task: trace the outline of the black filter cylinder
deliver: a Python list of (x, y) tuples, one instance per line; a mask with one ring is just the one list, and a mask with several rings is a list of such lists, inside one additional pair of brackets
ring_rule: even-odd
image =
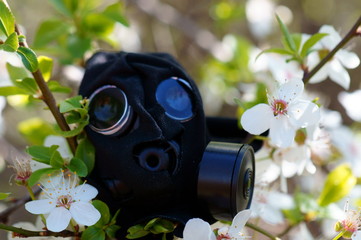
[(240, 211), (249, 208), (251, 203), (253, 192), (255, 174), (255, 162), (253, 149), (250, 145), (222, 142), (212, 142), (208, 144), (201, 161), (199, 169), (198, 180), (198, 196), (207, 206), (212, 215), (218, 220), (222, 220), (231, 221), (236, 214)]

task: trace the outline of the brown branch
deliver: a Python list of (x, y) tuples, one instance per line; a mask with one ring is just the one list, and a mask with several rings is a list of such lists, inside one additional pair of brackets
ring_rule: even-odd
[(32, 231), (21, 228), (17, 228), (17, 227), (0, 224), (0, 229), (13, 232), (14, 236), (23, 237), (45, 236), (66, 237), (78, 237), (80, 233), (76, 233), (71, 231), (65, 230), (60, 232), (42, 231)]
[[(49, 109), (53, 115), (57, 123), (62, 131), (70, 131), (70, 128), (65, 119), (63, 115), (60, 113), (54, 97), (47, 85), (40, 70), (41, 69), (39, 69), (34, 72), (32, 72), (32, 74), (42, 94), (42, 99)], [(71, 137), (73, 138), (66, 138), (72, 152), (73, 152), (74, 155), (77, 147), (76, 137)], [(20, 42), (20, 46), (21, 45), (25, 47), (28, 47), (26, 41), (22, 41), (24, 42)], [(19, 36), (21, 34), (16, 24), (15, 26), (15, 30)]]
[(344, 47), (353, 37), (360, 36), (361, 29), (360, 31), (361, 23), (361, 16), (360, 16), (354, 25), (341, 41), (336, 46), (333, 50), (328, 53), (326, 57), (321, 60), (310, 72), (304, 71), (303, 81), (306, 85), (314, 75), (335, 55), (337, 51)]

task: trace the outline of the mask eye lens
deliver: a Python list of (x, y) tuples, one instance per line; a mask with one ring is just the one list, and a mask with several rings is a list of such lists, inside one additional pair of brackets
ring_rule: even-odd
[(115, 135), (119, 134), (124, 131), (130, 118), (131, 113), (131, 109), (128, 104), (126, 96), (123, 91), (115, 86), (110, 85), (106, 85), (96, 90), (91, 96), (88, 111), (90, 119), (90, 127), (95, 131), (101, 133), (105, 135)]
[(192, 105), (192, 101), (190, 93), (192, 89), (188, 82), (180, 78), (172, 77), (161, 82), (157, 88), (156, 93), (156, 98), (158, 102), (164, 109), (167, 115), (168, 116), (176, 120), (184, 121), (189, 119), (193, 116)]

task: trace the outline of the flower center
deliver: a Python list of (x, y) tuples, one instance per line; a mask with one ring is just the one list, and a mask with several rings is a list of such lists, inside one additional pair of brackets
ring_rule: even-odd
[(69, 209), (72, 203), (74, 202), (71, 196), (69, 195), (62, 195), (58, 197), (57, 204), (56, 206), (59, 207), (63, 207), (67, 209)]
[(278, 116), (280, 114), (282, 115), (287, 114), (287, 109), (288, 105), (286, 101), (279, 99), (275, 99), (277, 100), (274, 100), (271, 107), (272, 107), (273, 112), (274, 116)]
[(318, 54), (320, 59), (322, 59), (326, 57), (330, 51), (327, 49), (320, 49), (322, 50), (318, 50)]

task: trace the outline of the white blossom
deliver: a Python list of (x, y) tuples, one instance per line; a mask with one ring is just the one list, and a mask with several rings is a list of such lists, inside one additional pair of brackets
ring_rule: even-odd
[(292, 145), (297, 130), (317, 123), (320, 118), (320, 111), (318, 106), (314, 102), (299, 99), (299, 96), (302, 94), (304, 87), (302, 80), (294, 79), (281, 85), (272, 96), (268, 96), (268, 104), (261, 103), (245, 111), (241, 118), (241, 123), (244, 129), (248, 132), (255, 135), (261, 134), (269, 129), (269, 137), (272, 144), (279, 147), (288, 147)]
[(77, 186), (77, 180), (68, 175), (69, 179), (64, 178), (64, 173), (59, 176), (53, 177), (49, 176), (47, 182), (42, 183), (43, 192), (45, 196), (44, 199), (41, 199), (28, 202), (24, 205), (26, 210), (33, 214), (49, 214), (46, 220), (46, 226), (50, 231), (59, 232), (66, 229), (72, 217), (76, 223), (87, 226), (94, 225), (100, 218), (100, 213), (90, 202), (98, 193), (97, 189), (90, 185), (85, 183)]

